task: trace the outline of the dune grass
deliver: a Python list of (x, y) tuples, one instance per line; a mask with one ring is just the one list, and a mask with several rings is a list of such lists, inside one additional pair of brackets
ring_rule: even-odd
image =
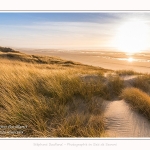
[(110, 100), (113, 99), (117, 97), (121, 94), (121, 92), (124, 87), (124, 81), (122, 79), (121, 80), (119, 76), (110, 76), (112, 75), (108, 76), (107, 87), (107, 93), (106, 91), (107, 95), (107, 98), (105, 98)]
[(146, 74), (145, 75), (139, 76), (132, 81), (131, 85), (136, 88), (138, 88), (147, 93), (150, 94), (150, 75)]
[(133, 88), (127, 88), (123, 90), (121, 95), (126, 101), (127, 102), (131, 105), (132, 108), (138, 111), (144, 115), (144, 116), (150, 120), (150, 96), (144, 92), (139, 89), (135, 88), (131, 87)]
[(138, 74), (130, 70), (128, 71), (124, 70), (115, 72), (118, 74), (111, 75), (111, 74), (106, 77), (104, 75), (108, 70), (102, 68), (90, 66), (58, 58), (52, 57), (37, 56), (33, 55), (27, 55), (7, 48), (0, 50), (0, 65), (1, 63), (0, 73), (0, 126), (19, 125), (26, 127), (18, 130), (23, 132), (18, 134), (12, 132), (17, 130), (11, 127), (12, 133), (2, 134), (2, 131), (10, 131), (10, 128), (4, 128), (0, 127), (0, 136), (3, 137), (104, 137), (105, 135), (104, 121), (102, 105), (104, 100), (112, 100), (117, 98), (121, 95), (126, 101), (130, 103), (133, 108), (140, 111), (142, 113), (150, 120), (150, 98), (145, 92), (149, 93), (150, 85), (150, 79), (149, 75), (143, 75), (132, 81), (131, 85), (137, 88), (125, 88), (124, 81), (118, 76), (123, 75), (131, 75)]
[(117, 74), (122, 76), (127, 75), (137, 75), (141, 74), (132, 70), (118, 70), (114, 72), (118, 73)]
[[(40, 64), (24, 63), (19, 61), (1, 60), (0, 89), (0, 124), (4, 126), (13, 125), (20, 125), (28, 127), (21, 130), (24, 134), (6, 134), (0, 135), (6, 137), (98, 137), (103, 136), (104, 130), (104, 126), (103, 117), (102, 113), (101, 108), (102, 99), (96, 100), (93, 98), (98, 95), (105, 96), (105, 89), (103, 84), (101, 80), (101, 75), (103, 72), (103, 70), (92, 67), (81, 66), (75, 67), (65, 67), (61, 65), (52, 64)], [(96, 85), (83, 82), (78, 74), (93, 73), (98, 75), (99, 79)]]
[(0, 52), (13, 52), (18, 53), (20, 52), (12, 49), (13, 48), (5, 47), (1, 47), (0, 45)]

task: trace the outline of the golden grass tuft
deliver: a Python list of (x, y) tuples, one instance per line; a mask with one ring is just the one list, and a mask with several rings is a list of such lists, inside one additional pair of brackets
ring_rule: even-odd
[(104, 132), (104, 122), (101, 117), (97, 116), (92, 116), (88, 114), (89, 115), (81, 114), (72, 114), (67, 118), (62, 121), (60, 125), (59, 123), (58, 125), (54, 131), (52, 133), (53, 136), (56, 137), (99, 137), (103, 136)]
[(122, 79), (121, 80), (119, 76), (115, 76), (112, 75), (108, 76), (107, 87), (106, 86), (107, 90), (106, 94), (107, 92), (107, 97), (108, 99), (112, 99), (118, 97), (121, 93), (121, 92), (124, 87), (124, 81)]
[(141, 74), (132, 70), (117, 70), (116, 72), (117, 74), (122, 76), (123, 75), (136, 75)]
[(121, 95), (132, 107), (134, 109), (140, 112), (150, 120), (150, 96), (144, 92), (139, 89), (135, 88), (131, 87), (133, 88), (128, 88), (124, 89)]

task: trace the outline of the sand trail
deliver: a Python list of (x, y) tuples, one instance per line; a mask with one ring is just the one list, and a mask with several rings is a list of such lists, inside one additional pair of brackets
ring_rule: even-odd
[(116, 101), (105, 101), (104, 104), (105, 109), (104, 113), (105, 121), (106, 133), (108, 136), (109, 137), (150, 137), (150, 122), (140, 114), (132, 110), (124, 100), (120, 100)]

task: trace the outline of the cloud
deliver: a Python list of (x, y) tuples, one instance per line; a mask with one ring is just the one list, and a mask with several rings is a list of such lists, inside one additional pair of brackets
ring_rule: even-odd
[(55, 14), (52, 19), (52, 13), (44, 17), (44, 15), (37, 17), (30, 22), (24, 24), (19, 23), (19, 24), (15, 23), (6, 25), (2, 24), (0, 26), (0, 39), (4, 39), (5, 43), (9, 43), (13, 45), (13, 46), (22, 45), (30, 47), (31, 46), (36, 48), (40, 45), (44, 47), (50, 47), (54, 45), (55, 47), (68, 46), (80, 47), (89, 46), (111, 46), (110, 42), (114, 37), (120, 25), (127, 21), (137, 17), (138, 18), (145, 18), (146, 21), (148, 21), (148, 17), (150, 19), (149, 13), (125, 13), (110, 12), (106, 13), (78, 13), (70, 14), (72, 13)]

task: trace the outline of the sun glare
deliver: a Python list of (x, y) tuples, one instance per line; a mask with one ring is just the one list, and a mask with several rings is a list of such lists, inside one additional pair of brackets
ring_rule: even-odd
[(144, 21), (140, 20), (133, 20), (125, 23), (119, 28), (116, 40), (116, 45), (118, 49), (127, 53), (129, 53), (133, 54), (147, 49), (148, 41), (148, 27)]
[(126, 60), (129, 62), (133, 62), (134, 59), (131, 57)]

